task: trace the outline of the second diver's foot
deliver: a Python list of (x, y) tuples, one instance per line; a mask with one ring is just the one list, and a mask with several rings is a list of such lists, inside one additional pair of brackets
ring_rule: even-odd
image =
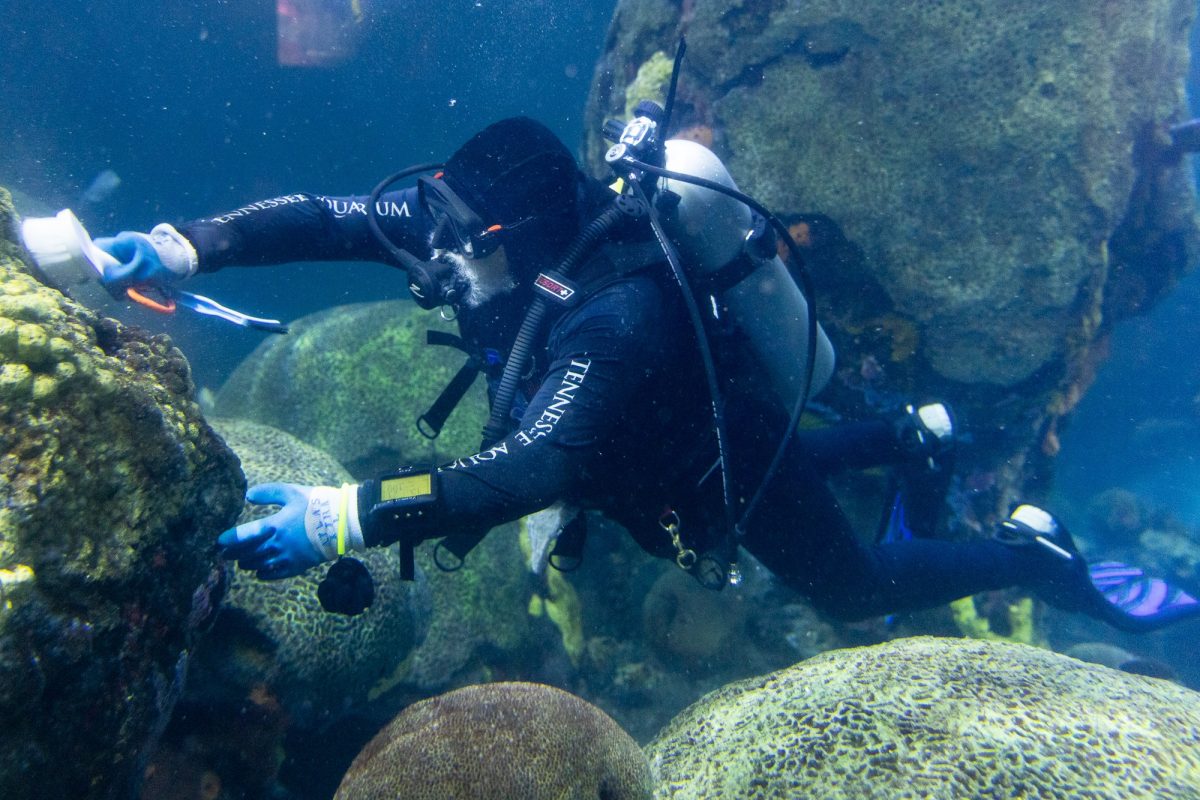
[(1084, 611), (1097, 599), (1087, 576), (1086, 565), (1068, 532), (1053, 515), (1041, 508), (1028, 504), (1022, 504), (1014, 508), (1009, 517), (999, 523), (993, 537), (1004, 544), (1022, 549), (1028, 556), (1027, 574), (1023, 583), (1034, 589), (1043, 600), (1065, 610)]
[(955, 445), (955, 433), (953, 419), (948, 406), (939, 402), (918, 407), (907, 403), (893, 419), (896, 438), (904, 457), (894, 470), (890, 504), (886, 507), (877, 536), (877, 541), (888, 542), (935, 536), (938, 530), (951, 480)]
[(1001, 522), (996, 533), (996, 538), (1004, 543), (1016, 545), (1027, 545), (1039, 547), (1047, 555), (1058, 559), (1065, 563), (1081, 560), (1073, 541), (1066, 529), (1048, 511), (1029, 504), (1020, 504), (1010, 513), (1009, 517)]

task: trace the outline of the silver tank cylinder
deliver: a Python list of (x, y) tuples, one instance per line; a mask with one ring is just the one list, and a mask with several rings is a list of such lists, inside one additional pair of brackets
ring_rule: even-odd
[[(771, 385), (784, 405), (790, 409), (804, 387), (808, 332), (808, 303), (781, 260), (777, 256), (765, 262), (735, 286), (721, 293), (720, 302), (745, 334), (754, 353), (767, 372)], [(689, 268), (706, 274), (722, 267), (738, 256), (752, 228), (752, 213), (743, 203), (719, 192), (682, 181), (661, 178), (658, 187), (670, 191), (682, 198), (674, 212), (663, 216), (664, 227)], [(700, 143), (684, 140), (667, 140), (665, 168), (698, 177), (736, 189), (736, 184), (719, 158)], [(827, 385), (836, 363), (833, 348), (823, 329), (818, 325), (811, 394), (815, 395)]]

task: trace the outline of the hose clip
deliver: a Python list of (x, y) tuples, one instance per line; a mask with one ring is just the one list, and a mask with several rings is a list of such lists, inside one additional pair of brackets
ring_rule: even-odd
[(683, 545), (680, 532), (681, 519), (675, 509), (667, 508), (658, 520), (660, 526), (670, 535), (672, 544), (676, 551), (675, 562), (679, 568), (689, 572), (699, 560), (695, 551)]

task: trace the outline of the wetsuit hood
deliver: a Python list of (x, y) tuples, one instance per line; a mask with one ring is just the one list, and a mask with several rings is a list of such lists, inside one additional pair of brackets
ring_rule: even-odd
[(579, 194), (582, 176), (570, 151), (547, 127), (529, 117), (515, 117), (499, 121), (480, 131), (455, 152), (446, 163), (443, 179), (488, 224), (499, 224), (508, 229), (504, 241), (510, 262), (518, 270), (518, 281), (528, 275), (527, 264), (540, 268), (559, 255), (579, 229)]

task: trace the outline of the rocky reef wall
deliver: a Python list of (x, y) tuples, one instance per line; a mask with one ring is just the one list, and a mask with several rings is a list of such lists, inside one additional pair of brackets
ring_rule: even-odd
[(141, 778), (146, 757), (181, 692), (195, 633), (213, 614), (223, 580), (214, 545), (215, 536), (238, 517), (245, 485), (236, 459), (204, 421), (196, 404), (187, 361), (166, 337), (152, 336), (97, 315), (37, 281), (21, 257), (15, 212), (7, 192), (0, 190), (0, 499), (0, 789), (9, 798), (116, 798), (129, 796)]

